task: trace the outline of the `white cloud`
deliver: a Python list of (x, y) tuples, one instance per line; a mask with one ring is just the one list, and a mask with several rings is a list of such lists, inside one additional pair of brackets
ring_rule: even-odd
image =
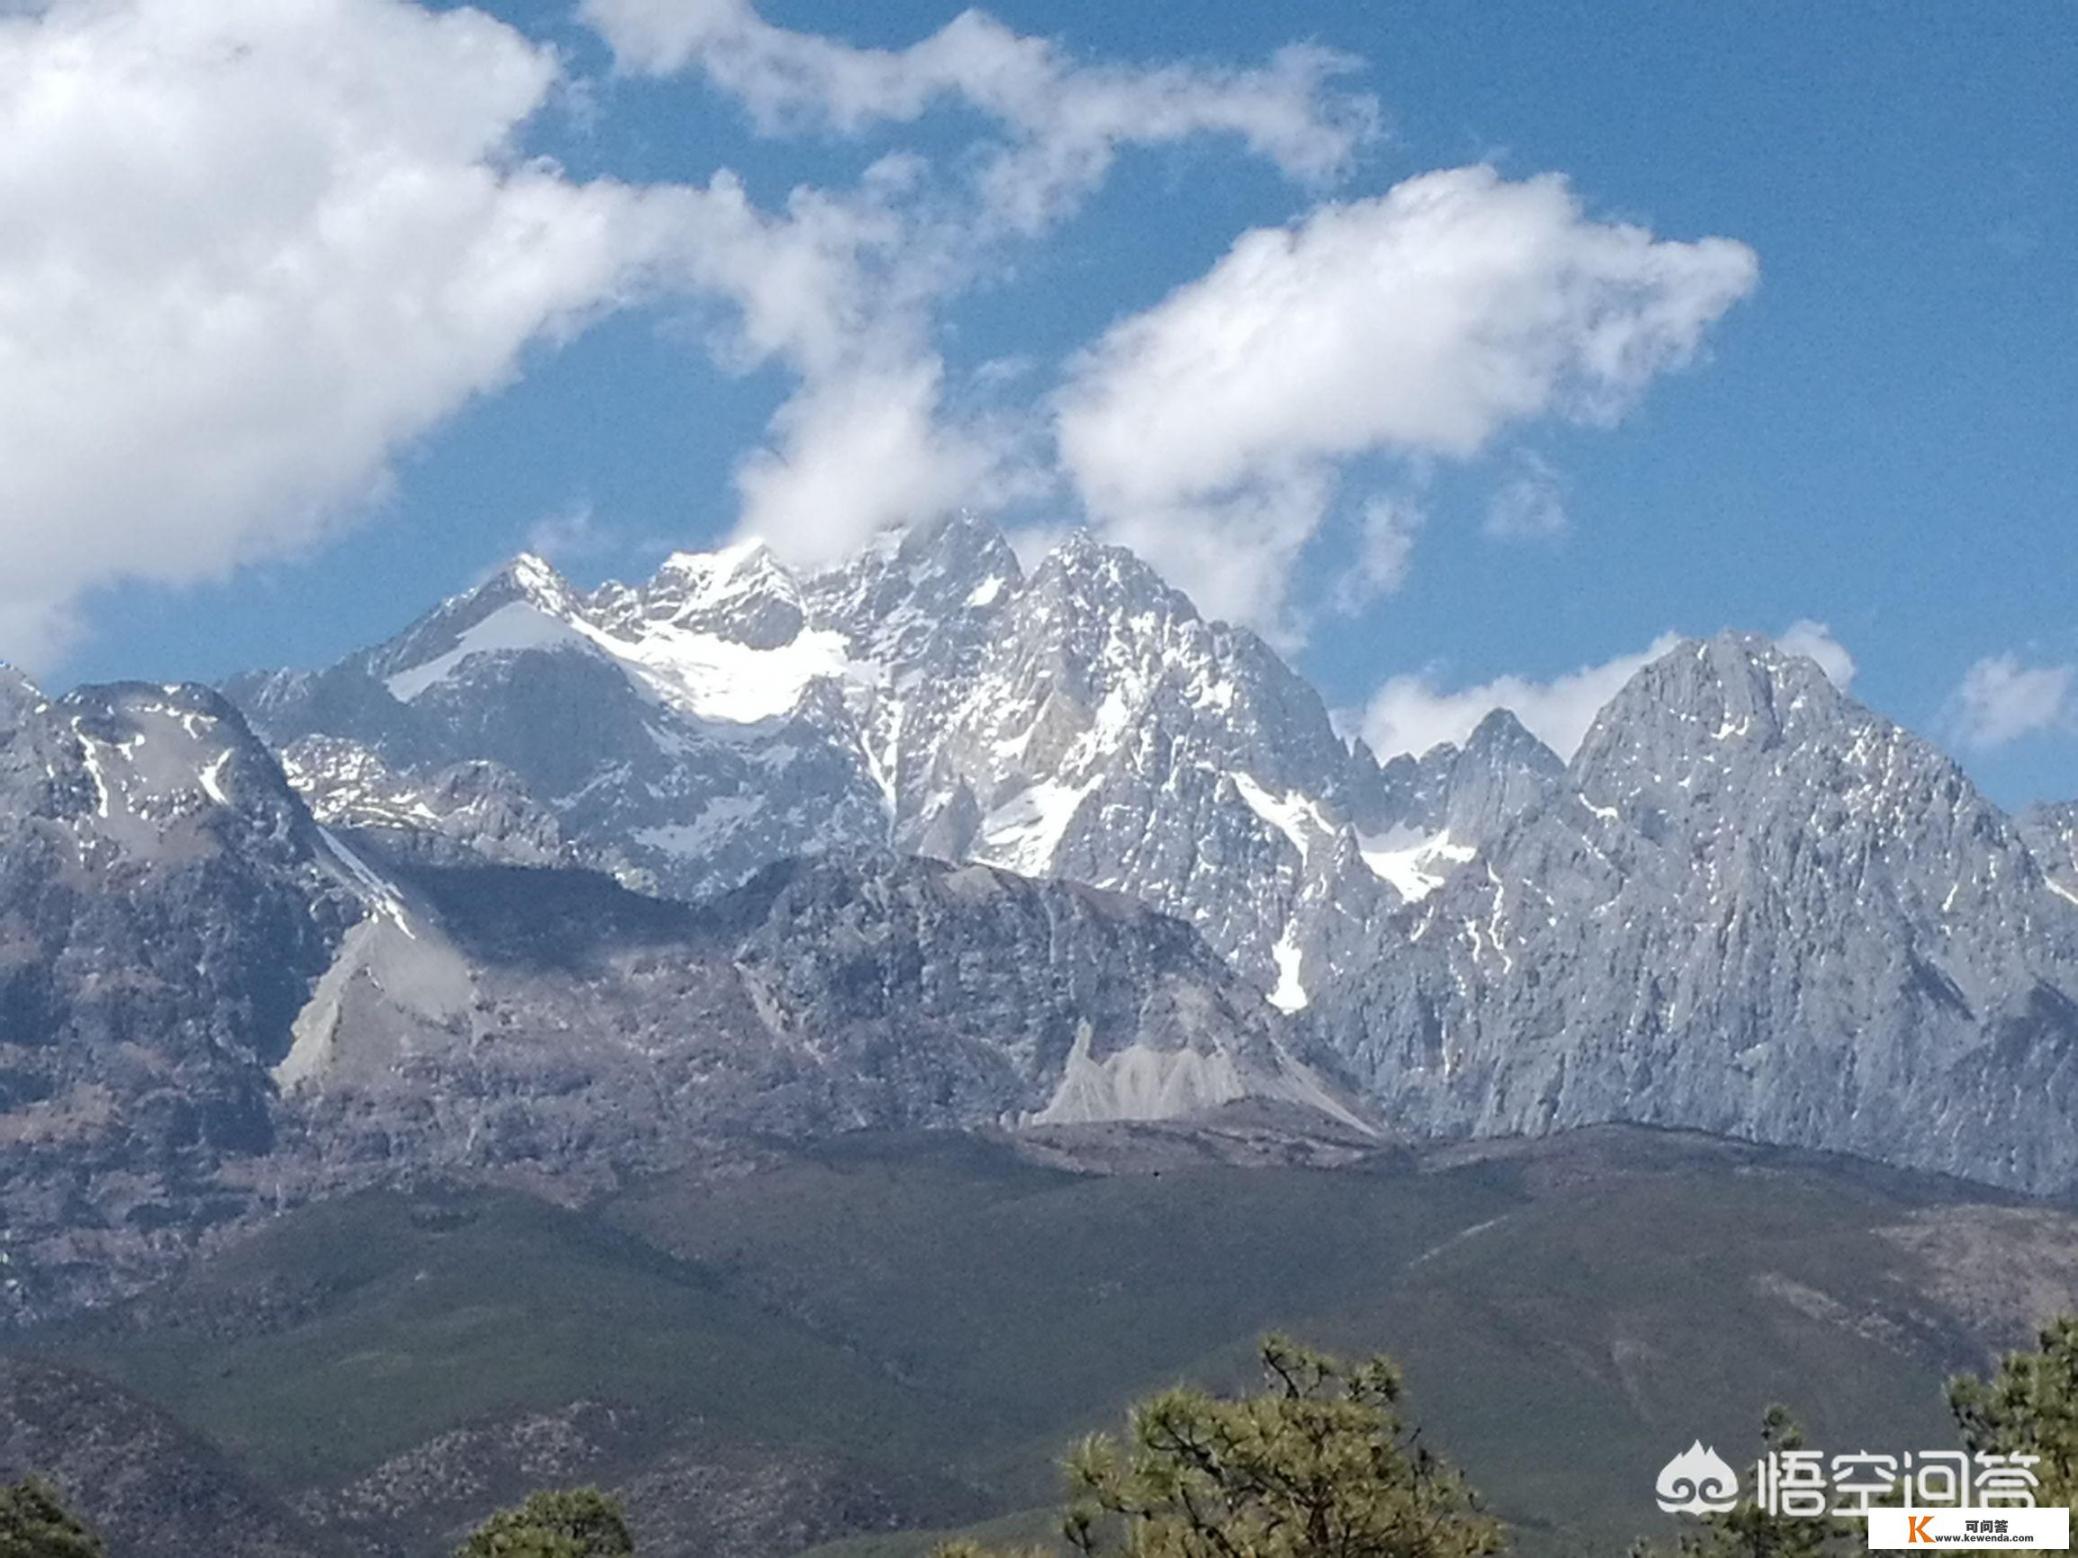
[(1982, 750), (1997, 747), (2034, 733), (2078, 726), (2078, 665), (2027, 666), (2010, 652), (1980, 659), (1968, 669), (1952, 701), (1952, 721), (1962, 744)]
[(527, 530), (524, 545), (525, 551), (564, 565), (610, 553), (618, 549), (617, 539), (600, 526), (593, 505), (588, 501), (576, 501), (538, 518)]
[[(1284, 617), (1291, 562), (1322, 520), (1339, 463), (1367, 452), (1468, 458), (1506, 427), (1546, 415), (1602, 424), (1620, 417), (1656, 376), (1693, 358), (1708, 327), (1755, 284), (1753, 251), (1726, 238), (1664, 242), (1640, 227), (1591, 221), (1561, 176), (1509, 181), (1483, 165), (1419, 175), (1376, 198), (1320, 207), (1294, 226), (1245, 233), (1209, 273), (1113, 329), (1076, 364), (1056, 408), (1060, 453), (1100, 529), (1139, 537), (1150, 558), (1217, 611), (1272, 625)], [(1207, 529), (1243, 542), (1235, 515), (1274, 513), (1279, 532), (1256, 546), (1259, 568), (1197, 575)]]
[(596, 2), (589, 10), (631, 70), (699, 64), (771, 129), (911, 120), (938, 98), (962, 98), (991, 125), (979, 150), (948, 165), (979, 180), (949, 200), (940, 173), (916, 155), (884, 156), (848, 191), (797, 189), (779, 210), (759, 210), (727, 171), (701, 187), (583, 183), (514, 151), (514, 136), (546, 104), (587, 100), (549, 49), (473, 9), (433, 12), (407, 0), (59, 0), (0, 15), (0, 508), (0, 650), (33, 659), (53, 653), (83, 592), (123, 577), (185, 583), (312, 543), (381, 493), (394, 452), (518, 372), (530, 344), (558, 341), (603, 311), (665, 292), (726, 303), (705, 341), (725, 369), (781, 364), (799, 386), (738, 472), (744, 524), (804, 562), (841, 552), (879, 524), (1030, 489), (1030, 452), (999, 410), (947, 410), (946, 370), (931, 340), (936, 308), (988, 266), (993, 246), (1055, 221), (1099, 181), (1121, 147), (1227, 132), (1297, 177), (1326, 177), (1343, 166), (1376, 117), (1373, 103), (1329, 90), (1344, 62), (1317, 50), (1289, 49), (1255, 69), (1087, 64), (972, 12), (908, 51), (874, 51), (765, 25), (746, 4)]
[(1494, 491), (1483, 526), (1486, 535), (1503, 540), (1551, 540), (1564, 534), (1569, 527), (1562, 482), (1555, 467), (1532, 451), (1517, 451), (1515, 472)]
[(1797, 620), (1776, 637), (1776, 643), (1785, 651), (1812, 659), (1834, 685), (1844, 691), (1851, 687), (1858, 669), (1856, 662), (1845, 646), (1838, 641), (1827, 624), (1806, 618)]
[(708, 342), (722, 366), (746, 372), (777, 359), (807, 378), (840, 371), (865, 351), (912, 335), (928, 288), (928, 257), (920, 252), (901, 206), (918, 175), (910, 158), (891, 157), (874, 164), (855, 191), (837, 194), (804, 186), (793, 191), (780, 213), (766, 213), (751, 202), (738, 176), (720, 171), (700, 193), (699, 241), (678, 254), (679, 279), (689, 290), (726, 298), (735, 308), (727, 327)]
[(724, 299), (732, 306), (728, 322), (707, 343), (722, 367), (743, 373), (777, 361), (795, 376), (796, 388), (775, 414), (765, 444), (745, 455), (734, 474), (742, 502), (736, 533), (760, 536), (795, 563), (814, 565), (842, 556), (888, 523), (927, 518), (964, 503), (982, 503), (1003, 480), (1008, 444), (986, 420), (944, 415), (944, 364), (929, 344), (929, 309), (957, 261), (944, 250), (945, 235), (920, 227), (906, 206), (922, 174), (916, 160), (896, 155), (874, 165), (857, 189), (843, 194), (800, 187), (778, 214), (759, 210), (732, 174), (717, 175), (704, 192), (698, 234), (676, 260), (675, 280), (692, 292)]
[(979, 172), (988, 217), (1015, 229), (1036, 232), (1103, 179), (1121, 147), (1168, 143), (1207, 133), (1229, 133), (1294, 177), (1318, 180), (1338, 174), (1377, 123), (1377, 105), (1366, 95), (1332, 93), (1328, 85), (1355, 63), (1325, 49), (1297, 44), (1278, 51), (1265, 66), (1245, 68), (1169, 64), (1145, 67), (1074, 61), (1049, 39), (1020, 35), (980, 10), (964, 11), (936, 33), (904, 49), (867, 48), (766, 23), (747, 0), (585, 0), (580, 14), (611, 43), (622, 70), (661, 75), (696, 68), (745, 104), (759, 128), (774, 135), (826, 127), (850, 134), (879, 123), (914, 121), (939, 101), (959, 100), (994, 121), (1001, 135)]
[(1343, 613), (1352, 613), (1381, 597), (1398, 592), (1409, 574), (1417, 534), (1426, 522), (1426, 514), (1418, 502), (1406, 496), (1378, 495), (1366, 501), (1359, 515), (1356, 554), (1351, 567), (1339, 577), (1331, 593), (1332, 604)]
[[(1508, 674), (1482, 684), (1454, 689), (1443, 688), (1435, 671), (1391, 677), (1357, 716), (1346, 721), (1381, 757), (1424, 752), (1442, 742), (1461, 743), (1490, 711), (1508, 707), (1533, 734), (1562, 756), (1570, 758), (1599, 712), (1635, 673), (1681, 644), (1681, 635), (1670, 631), (1660, 635), (1643, 649), (1543, 680)], [(1854, 660), (1824, 624), (1804, 619), (1787, 629), (1775, 640), (1782, 649), (1812, 658), (1835, 684), (1845, 690), (1854, 676)]]
[(184, 583), (305, 544), (381, 484), (388, 455), (472, 398), (509, 380), (529, 342), (556, 339), (628, 294), (686, 214), (681, 197), (580, 182), (512, 154), (511, 139), (556, 83), (554, 55), (476, 11), (431, 12), (396, 0), (63, 0), (40, 13), (0, 21), (0, 434), (0, 650), (34, 660), (56, 651), (81, 593), (124, 576)]
[(1351, 62), (1317, 48), (1291, 47), (1258, 67), (1130, 66), (1073, 60), (1051, 41), (1017, 34), (978, 10), (964, 12), (938, 32), (903, 50), (865, 48), (764, 22), (747, 0), (587, 0), (580, 14), (610, 42), (622, 70), (661, 75), (696, 69), (742, 101), (765, 133), (858, 132), (876, 124), (913, 122), (937, 102), (956, 101), (978, 111), (987, 126), (957, 164), (973, 177), (952, 198), (920, 157), (890, 156), (850, 196), (798, 190), (783, 217), (756, 213), (732, 183), (712, 193), (737, 199), (733, 243), (708, 247), (703, 278), (747, 310), (732, 352), (747, 365), (777, 357), (799, 375), (799, 390), (776, 414), (768, 440), (737, 471), (744, 504), (738, 532), (759, 534), (797, 563), (827, 562), (891, 520), (916, 519), (1031, 487), (1038, 478), (1008, 428), (946, 410), (946, 368), (931, 342), (935, 311), (989, 265), (1002, 244), (1035, 236), (1063, 218), (1103, 180), (1122, 148), (1227, 133), (1296, 178), (1319, 181), (1340, 172), (1377, 121), (1374, 101), (1330, 88)]
[(1328, 500), (1329, 484), (1323, 472), (1294, 472), (1285, 482), (1245, 489), (1193, 506), (1162, 507), (1147, 505), (1114, 515), (1103, 527), (1105, 540), (1127, 547), (1188, 593), (1199, 608), (1212, 617), (1253, 623), (1278, 649), (1294, 650), (1304, 637), (1294, 617), (1282, 609), (1272, 614), (1250, 609), (1260, 597), (1265, 579), (1282, 580), (1317, 526)]
[(1543, 681), (1508, 674), (1482, 684), (1451, 690), (1441, 688), (1433, 672), (1394, 676), (1383, 685), (1361, 713), (1358, 730), (1382, 758), (1405, 752), (1422, 753), (1442, 742), (1461, 743), (1487, 714), (1500, 707), (1511, 709), (1528, 729), (1563, 757), (1572, 755), (1598, 712), (1636, 672), (1680, 643), (1680, 634), (1664, 633), (1642, 651), (1623, 655)]
[(744, 502), (738, 533), (764, 537), (787, 557), (807, 565), (835, 561), (884, 528), (986, 501), (1003, 455), (982, 429), (942, 425), (938, 416), (941, 368), (934, 356), (883, 364), (861, 363), (811, 381), (783, 407), (774, 422), (774, 442), (745, 459), (736, 476)]

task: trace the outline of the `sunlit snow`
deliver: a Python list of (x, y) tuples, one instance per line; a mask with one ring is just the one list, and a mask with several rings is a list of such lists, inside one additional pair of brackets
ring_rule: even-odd
[(1419, 901), (1438, 888), (1456, 867), (1472, 859), (1477, 852), (1473, 847), (1453, 843), (1447, 830), (1425, 835), (1410, 827), (1399, 826), (1382, 835), (1359, 836), (1360, 854), (1373, 873), (1390, 883), (1408, 903)]

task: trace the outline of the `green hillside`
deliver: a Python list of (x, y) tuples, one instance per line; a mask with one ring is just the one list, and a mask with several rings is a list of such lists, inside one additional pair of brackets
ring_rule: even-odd
[[(1000, 1140), (851, 1138), (738, 1173), (693, 1172), (636, 1187), (587, 1215), (500, 1193), (373, 1195), (301, 1211), (95, 1324), (34, 1338), (36, 1348), (102, 1371), (177, 1412), (278, 1492), (342, 1487), (448, 1430), (583, 1401), (625, 1404), (647, 1426), (603, 1467), (613, 1479), (664, 1483), (655, 1445), (692, 1435), (752, 1466), (760, 1455), (815, 1453), (876, 1496), (831, 1499), (820, 1525), (949, 1527), (1049, 1503), (1062, 1444), (1152, 1387), (1183, 1377), (1239, 1381), (1257, 1333), (1276, 1325), (1341, 1350), (1387, 1348), (1406, 1361), (1416, 1414), (1537, 1552), (1602, 1552), (1655, 1522), (1650, 1483), (1661, 1462), (1697, 1437), (1744, 1456), (1765, 1403), (1793, 1402), (1822, 1446), (1911, 1450), (1950, 1443), (1939, 1380), (2019, 1337), (2032, 1312), (2069, 1296), (2074, 1223), (2065, 1213), (1968, 1199), (1949, 1185), (1691, 1138), (1610, 1129), (1485, 1154), (1383, 1155), (1345, 1168), (1226, 1167), (1159, 1135), (1106, 1139), (1103, 1175), (1038, 1164)], [(1952, 1221), (1983, 1246), (1967, 1286), (1943, 1270), (1938, 1251)], [(751, 1510), (731, 1551), (767, 1551), (790, 1526)], [(879, 1536), (844, 1550), (889, 1556), (924, 1544)]]

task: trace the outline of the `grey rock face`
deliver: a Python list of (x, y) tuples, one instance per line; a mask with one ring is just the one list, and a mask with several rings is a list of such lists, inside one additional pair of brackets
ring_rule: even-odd
[(2013, 825), (1938, 751), (1841, 695), (1815, 666), (1757, 639), (1729, 636), (1681, 646), (1640, 673), (1599, 716), (1556, 795), (1506, 828), (1477, 865), (1438, 889), (1333, 1018), (1343, 1049), (1389, 1115), (1444, 1133), (1535, 1132), (1588, 1121), (1633, 1120), (1837, 1150), (2046, 1192), (2077, 1184), (2078, 908), (2047, 879)]
[[(670, 1163), (705, 1136), (752, 1130), (804, 1136), (849, 1127), (1179, 1115), (1255, 1095), (1347, 1114), (1338, 1090), (1291, 1050), (1280, 1019), (1188, 929), (1123, 898), (881, 853), (839, 852), (812, 864), (777, 867), (702, 910), (637, 895), (590, 871), (437, 865), (443, 847), (549, 849), (555, 836), (495, 770), (451, 772), (407, 793), (361, 748), (303, 746), (306, 780), (361, 826), (350, 835), (320, 826), (231, 705), (204, 688), (88, 688), (55, 702), (9, 680), (0, 702), (0, 1317), (47, 1313), (129, 1289), (202, 1241), (282, 1202), (439, 1169), (582, 1187)], [(433, 823), (390, 826), (423, 805)]]
[[(1459, 868), (1487, 834), (1546, 791), (1559, 764), (1509, 717), (1498, 717), (1461, 753), (1442, 747), (1413, 775), (1342, 742), (1317, 696), (1252, 633), (1205, 620), (1130, 553), (1071, 536), (1028, 576), (992, 526), (960, 517), (880, 539), (841, 568), (799, 580), (756, 545), (670, 559), (650, 582), (581, 593), (527, 557), (392, 640), (323, 672), (243, 677), (230, 689), (278, 747), (316, 738), (368, 752), (396, 775), (391, 789), (419, 796), (457, 764), (493, 763), (512, 777), (508, 800), (552, 816), (568, 849), (635, 886), (696, 898), (738, 884), (767, 863), (825, 849), (878, 845), (1122, 891), (1193, 923), (1247, 977), (1295, 1007), (1403, 902)], [(320, 812), (346, 817), (335, 785), (300, 760), (290, 770)]]
[[(1683, 645), (1634, 677), (1565, 765), (1503, 711), (1457, 746), (1385, 762), (1337, 737), (1318, 698), (1254, 635), (1208, 621), (1127, 553), (1071, 537), (1027, 575), (993, 529), (958, 520), (884, 538), (841, 568), (804, 581), (755, 546), (673, 559), (648, 583), (580, 593), (532, 558), (328, 671), (245, 677), (232, 689), (283, 756), (287, 776), (225, 700), (194, 688), (92, 688), (54, 702), (0, 674), (0, 1285), (18, 1312), (95, 1296), (262, 1204), (431, 1168), (591, 1185), (668, 1163), (709, 1133), (1166, 1117), (1250, 1097), (1351, 1117), (1336, 1073), (1353, 1076), (1392, 1125), (1438, 1135), (1533, 1132), (1612, 1119), (1710, 1130), (2050, 1191), (2078, 1186), (2078, 872), (2071, 807), (2008, 820), (1940, 753), (1840, 694), (1813, 664), (1738, 635)], [(700, 909), (630, 891), (659, 886), (704, 897)]]
[(1333, 1085), (1293, 1052), (1275, 1014), (1187, 928), (1120, 897), (876, 851), (779, 864), (701, 909), (636, 896), (592, 874), (487, 869), (420, 873), (405, 880), (407, 931), (347, 948), (337, 1002), (321, 1025), (306, 1022), (277, 1074), (324, 1184), (383, 1160), (597, 1180), (670, 1163), (707, 1136), (746, 1130), (801, 1136), (843, 1130), (1185, 1115), (1245, 1097), (1286, 1099), (1350, 1118)]
[(292, 743), (279, 755), (284, 774), (321, 824), (364, 840), (382, 855), (436, 865), (488, 863), (532, 866), (593, 864), (564, 839), (557, 815), (534, 799), (511, 771), (485, 760), (456, 763), (411, 780), (401, 777), (370, 749), (340, 738), (309, 736)]
[(2017, 825), (2045, 874), (2056, 887), (2078, 899), (2078, 801), (2035, 806), (2020, 816)]
[(1529, 732), (1511, 711), (1499, 708), (1484, 718), (1453, 757), (1442, 787), (1441, 827), (1455, 841), (1480, 849), (1489, 843), (1515, 818), (1545, 803), (1564, 786), (1565, 762)]
[(834, 633), (798, 631), (774, 647), (799, 593), (762, 553), (741, 549), (711, 558), (676, 557), (642, 590), (616, 586), (582, 597), (538, 560), (523, 557), (474, 592), (446, 603), (397, 638), (319, 673), (279, 673), (238, 679), (229, 689), (278, 748), (310, 736), (347, 741), (375, 755), (407, 788), (422, 789), (456, 764), (491, 763), (512, 777), (511, 798), (553, 816), (560, 838), (579, 858), (605, 865), (634, 887), (697, 897), (734, 885), (765, 864), (806, 850), (885, 841), (883, 794), (864, 764), (856, 714), (846, 702), (843, 640)]
[[(28, 1303), (41, 1279), (92, 1290), (121, 1284), (128, 1261), (150, 1261), (193, 1238), (193, 1223), (166, 1226), (154, 1209), (178, 1200), (207, 1224), (212, 1197), (191, 1193), (222, 1161), (268, 1154), (277, 1137), (266, 1067), (279, 1057), (312, 982), (362, 907), (274, 762), (227, 701), (203, 688), (129, 685), (81, 690), (54, 702), (16, 681), (0, 704), (0, 1212), (0, 1296)], [(13, 1256), (33, 1246), (42, 1252), (35, 1278)]]

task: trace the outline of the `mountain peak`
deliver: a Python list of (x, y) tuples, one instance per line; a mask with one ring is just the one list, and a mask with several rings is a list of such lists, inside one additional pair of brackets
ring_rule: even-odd
[(1458, 846), (1482, 847), (1515, 817), (1543, 802), (1554, 792), (1566, 768), (1561, 758), (1526, 728), (1512, 711), (1500, 707), (1487, 714), (1449, 759), (1444, 784), (1444, 825), (1451, 841)]
[(1766, 635), (1726, 630), (1706, 639), (1686, 639), (1635, 673), (1599, 713), (1573, 760), (1576, 775), (1605, 762), (1618, 753), (1650, 749), (1666, 759), (1674, 749), (1702, 748), (1714, 750), (1729, 742), (1758, 747), (1784, 740), (1811, 740), (1856, 709), (1813, 659), (1786, 651)]
[(769, 545), (760, 537), (749, 537), (706, 552), (685, 550), (671, 552), (658, 568), (654, 581), (686, 579), (705, 581), (725, 581), (772, 572), (785, 572)]
[(997, 525), (964, 509), (903, 529), (890, 555), (912, 588), (938, 599), (945, 607), (990, 605), (1024, 580), (1014, 551)]
[(939, 553), (965, 553), (1008, 545), (1002, 531), (993, 521), (962, 507), (903, 528), (897, 532), (900, 546), (913, 550), (927, 550)]
[(1719, 685), (1763, 684), (1793, 697), (1823, 688), (1827, 697), (1838, 693), (1819, 661), (1788, 648), (1770, 636), (1743, 630), (1725, 629), (1705, 639), (1685, 639), (1646, 671), (1659, 667), (1679, 668), (1692, 661), (1698, 670), (1694, 678), (1673, 677), (1669, 680), (1694, 686), (1714, 680)]
[(40, 690), (27, 674), (9, 662), (0, 659), (0, 711), (33, 709), (46, 701)]
[(782, 647), (798, 637), (805, 620), (801, 582), (761, 538), (748, 537), (707, 552), (675, 551), (666, 557), (649, 580), (636, 586), (609, 582), (585, 602), (593, 623), (623, 638), (638, 641), (659, 628), (689, 631), (763, 651)]
[(1197, 621), (1199, 614), (1190, 599), (1172, 588), (1155, 570), (1127, 548), (1103, 542), (1088, 530), (1079, 528), (1071, 531), (1048, 552), (1032, 576), (1035, 588), (1070, 595), (1100, 609), (1115, 610), (1163, 605), (1173, 617)]
[(566, 580), (545, 558), (536, 553), (523, 551), (504, 564), (484, 585), (469, 593), (469, 599), (490, 596), (519, 599), (557, 615), (570, 615), (575, 609), (574, 593)]
[(1532, 733), (1512, 710), (1499, 706), (1485, 715), (1465, 740), (1459, 761), (1476, 754), (1489, 759), (1504, 755), (1517, 759), (1534, 768), (1554, 773), (1564, 770), (1564, 763), (1551, 748)]

